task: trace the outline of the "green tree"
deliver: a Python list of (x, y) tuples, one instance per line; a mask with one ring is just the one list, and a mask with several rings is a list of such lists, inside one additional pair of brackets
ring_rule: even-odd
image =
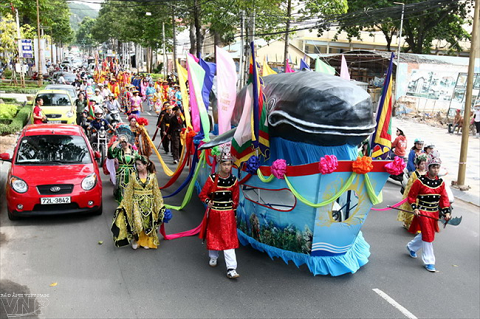
[(79, 45), (89, 46), (93, 46), (97, 44), (97, 43), (93, 37), (91, 31), (93, 27), (95, 24), (95, 20), (90, 17), (86, 16), (79, 25), (79, 28), (76, 34), (76, 43)]
[(0, 58), (2, 62), (6, 63), (10, 62), (11, 58), (18, 53), (18, 46), (16, 41), (17, 37), (16, 24), (12, 15), (10, 14), (5, 14), (0, 21)]

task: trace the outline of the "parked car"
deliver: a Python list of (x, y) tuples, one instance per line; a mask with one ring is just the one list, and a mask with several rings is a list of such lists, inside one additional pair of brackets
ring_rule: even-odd
[[(48, 123), (76, 124), (76, 108), (73, 100), (68, 92), (64, 90), (39, 90), (36, 95), (34, 101), (40, 96), (43, 100), (42, 112), (46, 115)], [(32, 115), (31, 123), (33, 123), (33, 117)]]
[(73, 101), (75, 101), (77, 98), (77, 92), (75, 86), (71, 85), (55, 84), (50, 84), (46, 86), (45, 89), (50, 90), (64, 90), (68, 92)]
[(99, 168), (95, 159), (100, 157), (98, 153), (93, 151), (82, 128), (76, 125), (52, 124), (32, 124), (23, 129), (11, 157), (9, 153), (0, 154), (0, 160), (11, 162), (11, 166), (7, 176), (6, 192), (7, 210), (9, 219), (14, 220), (24, 216), (30, 216), (77, 213), (89, 213), (97, 215), (102, 214), (102, 184)]

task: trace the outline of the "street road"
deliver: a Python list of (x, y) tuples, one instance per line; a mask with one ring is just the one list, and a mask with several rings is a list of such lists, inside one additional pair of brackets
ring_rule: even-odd
[[(28, 293), (37, 301), (31, 308), (38, 311), (37, 318), (275, 318), (479, 318), (479, 207), (456, 201), (453, 215), (463, 215), (461, 226), (443, 229), (434, 242), (438, 273), (429, 273), (422, 266), (421, 258), (415, 260), (408, 256), (405, 245), (412, 237), (396, 220), (397, 211), (371, 211), (362, 230), (365, 238), (371, 246), (371, 255), (368, 263), (356, 273), (336, 277), (312, 275), (306, 266), (296, 267), (293, 263), (287, 264), (278, 259), (272, 260), (265, 254), (243, 245), (237, 250), (238, 270), (241, 276), (237, 281), (227, 279), (222, 255), (218, 268), (209, 268), (206, 248), (197, 237), (163, 241), (157, 250), (114, 248), (110, 231), (113, 213), (116, 207), (108, 177), (104, 175), (104, 212), (102, 216), (56, 216), (32, 218), (13, 222), (8, 220), (4, 194), (1, 200), (0, 223), (1, 258), (0, 262), (1, 296), (0, 317), (5, 318), (8, 312), (21, 311), (14, 308), (16, 300), (11, 294)], [(174, 217), (166, 227), (167, 234), (195, 228), (201, 221), (205, 209), (195, 195), (184, 211), (174, 212)], [(384, 190), (382, 207), (398, 202), (401, 198), (398, 185), (387, 182)], [(167, 204), (180, 205), (185, 192), (166, 200)], [(163, 193), (168, 196), (186, 178), (186, 171), (177, 183)], [(162, 186), (168, 179), (157, 164), (159, 182)], [(147, 116), (150, 122), (149, 131), (153, 136), (155, 116)], [(172, 163), (171, 155), (165, 155), (168, 164)]]

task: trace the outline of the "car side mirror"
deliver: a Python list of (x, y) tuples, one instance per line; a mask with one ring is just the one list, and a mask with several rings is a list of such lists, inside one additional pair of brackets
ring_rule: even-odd
[(2, 153), (1, 152), (0, 157), (1, 160), (11, 162), (11, 158), (9, 153)]
[(96, 160), (101, 159), (101, 155), (100, 152), (96, 151), (94, 151), (94, 156)]

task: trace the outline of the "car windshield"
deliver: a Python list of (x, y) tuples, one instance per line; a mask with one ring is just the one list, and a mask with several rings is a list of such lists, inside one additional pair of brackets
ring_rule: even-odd
[(80, 136), (56, 135), (38, 135), (36, 136), (25, 136), (20, 143), (16, 159), (16, 164), (46, 164), (55, 165), (68, 163), (69, 164), (88, 164), (92, 162), (88, 148), (84, 139)]
[(59, 93), (41, 93), (36, 96), (42, 98), (44, 103), (42, 104), (45, 106), (70, 106), (71, 104), (69, 96), (65, 94)]

